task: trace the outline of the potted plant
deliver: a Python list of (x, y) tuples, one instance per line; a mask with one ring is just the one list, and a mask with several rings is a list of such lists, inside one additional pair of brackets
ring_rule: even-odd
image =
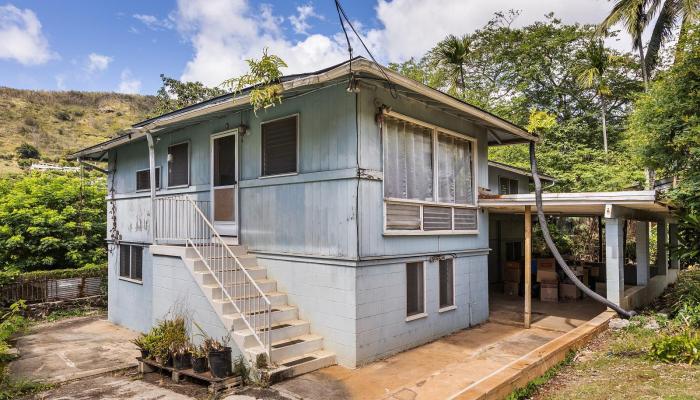
[(212, 376), (219, 378), (225, 378), (231, 376), (232, 370), (231, 347), (227, 346), (228, 342), (227, 338), (222, 339), (223, 343), (213, 338), (207, 338), (205, 341), (205, 345), (208, 349), (208, 355), (209, 366)]
[(191, 360), (192, 368), (195, 373), (203, 373), (209, 370), (207, 357), (208, 349), (203, 345), (198, 346), (193, 344), (190, 348)]
[(191, 358), (190, 347), (189, 343), (184, 343), (174, 343), (171, 345), (170, 352), (172, 356), (173, 362), (173, 367), (179, 370), (192, 368)]
[(141, 353), (141, 358), (144, 359), (148, 358), (150, 354), (149, 344), (148, 339), (148, 335), (146, 334), (141, 334), (138, 338), (131, 340), (131, 344), (132, 343), (138, 347)]

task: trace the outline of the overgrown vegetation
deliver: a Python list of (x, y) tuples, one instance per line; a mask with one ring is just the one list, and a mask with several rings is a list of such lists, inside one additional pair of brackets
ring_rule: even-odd
[(26, 307), (24, 301), (20, 300), (9, 307), (0, 317), (0, 400), (9, 400), (40, 391), (45, 390), (48, 386), (30, 380), (22, 379), (15, 379), (10, 376), (7, 367), (7, 363), (10, 359), (8, 352), (10, 347), (8, 341), (12, 335), (22, 332), (28, 327), (29, 323), (21, 314)]
[(0, 180), (0, 270), (22, 272), (40, 270), (47, 270), (70, 267), (76, 268), (89, 264), (103, 264), (106, 260), (106, 248), (104, 244), (104, 238), (106, 230), (105, 179), (100, 175), (87, 175), (84, 180), (75, 175), (52, 173), (31, 173), (21, 176)]
[(563, 367), (570, 365), (574, 358), (576, 352), (568, 352), (565, 359), (556, 365), (548, 369), (544, 374), (529, 382), (524, 387), (514, 390), (510, 395), (506, 397), (506, 400), (522, 400), (531, 398), (537, 391), (541, 387), (551, 380)]

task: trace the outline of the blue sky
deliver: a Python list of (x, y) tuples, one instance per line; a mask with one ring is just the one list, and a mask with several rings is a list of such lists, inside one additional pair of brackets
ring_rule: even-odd
[[(216, 85), (224, 79), (245, 72), (245, 59), (258, 56), (264, 46), (285, 59), (290, 66), (285, 72), (292, 73), (319, 69), (345, 59), (347, 55), (332, 0), (289, 1), (218, 0), (122, 1), (46, 0), (0, 1), (0, 86), (52, 90), (120, 91), (153, 95), (160, 85), (159, 74)], [(343, 6), (381, 62), (400, 61), (421, 55), (446, 34), (471, 32), (486, 23), (496, 11), (515, 8), (523, 11), (516, 23), (523, 25), (542, 18), (545, 13), (553, 10), (567, 22), (594, 23), (600, 21), (611, 6), (606, 0), (492, 0), (486, 3), (479, 0), (344, 0)], [(627, 50), (629, 43), (623, 40), (613, 45)]]

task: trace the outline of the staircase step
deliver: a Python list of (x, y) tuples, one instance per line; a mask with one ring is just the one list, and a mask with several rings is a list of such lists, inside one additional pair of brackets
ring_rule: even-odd
[[(266, 279), (255, 280), (256, 283), (261, 290), (265, 293), (270, 293), (276, 291), (277, 284), (275, 280), (264, 278)], [(240, 283), (232, 285), (227, 285), (227, 289), (229, 294), (233, 296), (241, 290), (247, 290), (254, 291), (253, 286), (247, 283)], [(218, 284), (214, 283), (212, 284), (208, 284), (202, 285), (206, 288), (210, 290), (211, 296), (213, 298), (220, 298), (222, 294), (221, 289)], [(246, 287), (249, 289), (242, 289)]]
[(293, 357), (277, 362), (278, 368), (271, 373), (272, 382), (277, 382), (281, 380), (297, 376), (322, 368), (336, 364), (334, 353), (323, 350), (318, 350), (313, 352), (304, 354), (300, 356)]
[[(286, 360), (290, 359), (320, 350), (323, 348), (323, 337), (315, 334), (307, 334), (278, 341), (272, 343), (271, 350), (271, 358), (274, 363), (278, 363), (282, 360)], [(260, 346), (258, 346), (247, 350), (247, 351), (255, 356), (260, 353), (264, 353), (265, 349)]]
[[(207, 269), (202, 271), (195, 271), (195, 274), (200, 274), (201, 276), (200, 282), (205, 285), (215, 284), (218, 282), (211, 273)], [(225, 281), (232, 283), (243, 283), (248, 281), (248, 278), (241, 272), (234, 274), (232, 273), (225, 277)], [(254, 269), (247, 269), (248, 275), (255, 280), (261, 279), (265, 279), (267, 276), (266, 270), (262, 268), (256, 268)], [(226, 275), (225, 273), (222, 275)]]
[[(233, 305), (229, 301), (228, 299), (214, 299), (213, 303), (215, 307), (221, 307), (220, 312), (221, 315), (229, 314), (233, 314), (237, 312)], [(271, 306), (273, 307), (281, 305), (286, 305), (287, 301), (286, 293), (274, 292), (265, 294), (271, 302)], [(263, 301), (257, 301), (257, 296), (256, 298), (244, 300), (239, 299), (235, 300), (240, 307), (244, 307), (246, 310), (257, 311), (257, 304), (263, 305)]]
[[(216, 257), (221, 255), (222, 253), (226, 251), (224, 247), (219, 245), (213, 245), (209, 246), (205, 245), (203, 246), (197, 246), (196, 249), (192, 247), (187, 247), (187, 257), (194, 258), (198, 258), (198, 252), (205, 258), (212, 256)], [(228, 248), (237, 256), (243, 256), (248, 254), (246, 245), (229, 245)]]
[[(218, 270), (231, 271), (236, 270), (239, 268), (234, 259), (228, 258), (223, 262), (214, 261), (210, 263), (211, 267)], [(259, 269), (257, 262), (257, 257), (248, 255), (249, 256), (243, 256), (237, 258), (246, 270)], [(208, 271), (204, 261), (197, 256), (190, 258), (194, 264), (195, 271)], [(211, 260), (209, 257), (207, 261)]]
[[(272, 310), (270, 314), (270, 320), (273, 325), (284, 321), (298, 319), (298, 312), (296, 307), (285, 305), (272, 306)], [(233, 330), (247, 329), (247, 326), (238, 313), (224, 314), (223, 318), (230, 323)], [(265, 311), (260, 311), (261, 313)]]
[[(292, 338), (308, 334), (310, 330), (309, 322), (301, 320), (289, 320), (274, 324), (269, 334), (272, 343), (288, 340)], [(234, 331), (234, 335), (237, 335), (242, 341), (244, 349), (248, 349), (259, 346), (259, 344), (249, 329), (242, 329), (244, 330)], [(261, 336), (265, 335), (264, 330), (258, 330)]]

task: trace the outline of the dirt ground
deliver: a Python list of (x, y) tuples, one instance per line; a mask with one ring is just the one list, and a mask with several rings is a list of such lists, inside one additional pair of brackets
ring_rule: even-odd
[(669, 364), (648, 360), (641, 354), (632, 351), (628, 353), (623, 349), (636, 345), (620, 343), (629, 339), (609, 330), (592, 341), (589, 345), (579, 351), (571, 364), (562, 368), (554, 378), (538, 390), (532, 399), (541, 400), (582, 400), (665, 399), (700, 399), (700, 367), (682, 364)]

